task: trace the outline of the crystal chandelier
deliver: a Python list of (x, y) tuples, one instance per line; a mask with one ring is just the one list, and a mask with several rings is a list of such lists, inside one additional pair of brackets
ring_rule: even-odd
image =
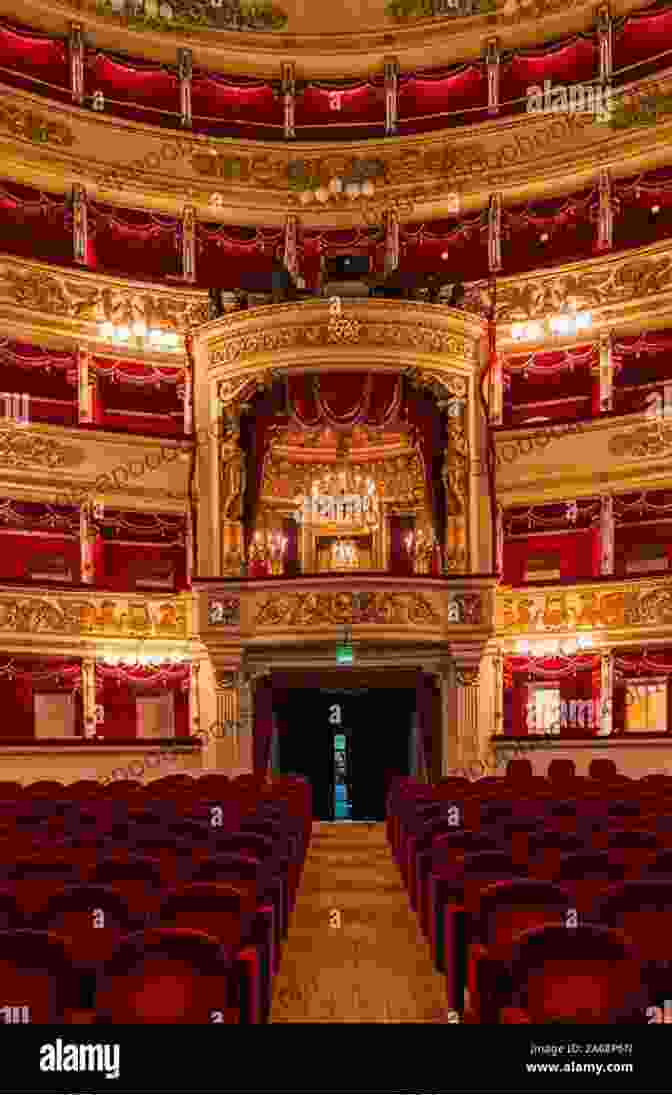
[(372, 529), (378, 528), (380, 508), (379, 500), (374, 481), (355, 472), (347, 458), (351, 443), (344, 437), (339, 440), (337, 452), (338, 458), (334, 469), (313, 481), (309, 494), (298, 495), (295, 500), (298, 507), (294, 514), (297, 522), (311, 525), (328, 524), (343, 524)]

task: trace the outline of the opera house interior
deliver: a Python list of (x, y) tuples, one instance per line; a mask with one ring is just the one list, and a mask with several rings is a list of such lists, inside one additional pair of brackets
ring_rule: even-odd
[(348, 8), (241, 0), (25, 0), (19, 12), (0, 3), (0, 706), (0, 965), (0, 1016), (6, 1022), (63, 1024), (648, 1023), (672, 996), (672, 571), (672, 3), (631, 0), (351, 0)]

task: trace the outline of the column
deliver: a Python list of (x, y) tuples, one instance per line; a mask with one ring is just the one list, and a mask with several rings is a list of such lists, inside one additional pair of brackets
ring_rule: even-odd
[(284, 139), (288, 140), (296, 138), (295, 125), (296, 83), (294, 62), (284, 62), (281, 67), (281, 89), (284, 111), (283, 115)]
[(387, 210), (385, 214), (385, 264), (384, 262), (385, 275), (388, 276), (399, 267), (399, 220), (396, 210)]
[(94, 584), (95, 580), (94, 545), (96, 533), (91, 524), (90, 503), (86, 501), (80, 505), (80, 538), (81, 582), (85, 584)]
[(496, 511), (496, 538), (495, 567), (496, 573), (501, 577), (504, 571), (504, 525), (503, 508), (501, 504), (497, 502)]
[(200, 691), (199, 687), (200, 665), (200, 661), (192, 659), (189, 683), (189, 731), (192, 736), (199, 736), (202, 729), (201, 722)]
[[(501, 425), (503, 421), (504, 377), (504, 366), (502, 356), (496, 351), (496, 336), (491, 340), (490, 353), (491, 366), (490, 377), (490, 419), (491, 425)], [(495, 322), (491, 321), (490, 326), (495, 327)]]
[(501, 194), (497, 193), (491, 195), (489, 204), (488, 227), (489, 269), (491, 273), (493, 273), (501, 270), (502, 265), (501, 256)]
[(396, 57), (389, 57), (384, 59), (384, 81), (386, 114), (385, 131), (386, 136), (396, 135), (398, 131), (398, 92), (399, 62)]
[(607, 4), (598, 10), (597, 26), (599, 49), (599, 79), (602, 87), (610, 86), (613, 72), (613, 23)]
[(599, 412), (613, 411), (613, 337), (611, 331), (601, 332), (599, 351)]
[(485, 739), (491, 728), (483, 725), (480, 716), (479, 690), (482, 649), (468, 644), (451, 644), (450, 651), (452, 658), (452, 672), (448, 690), (448, 716), (449, 734), (447, 743), (451, 757), (455, 756), (457, 760), (455, 767), (466, 768), (482, 760), (487, 748)]
[(211, 737), (208, 744), (207, 767), (228, 773), (238, 765), (239, 738), (239, 716), (237, 679), (238, 675), (236, 669), (222, 669), (216, 668), (214, 678), (216, 711), (214, 720), (218, 728), (217, 734)]
[(183, 402), (183, 429), (186, 437), (191, 436), (193, 429), (193, 394), (192, 373), (191, 362), (185, 362), (184, 379), (184, 383), (179, 392), (182, 396)]
[(73, 209), (73, 246), (75, 262), (81, 265), (87, 265), (88, 239), (88, 225), (86, 195), (84, 187), (78, 184), (74, 184), (72, 193)]
[(262, 673), (253, 675), (241, 669), (238, 675), (237, 691), (238, 695), (238, 742), (236, 766), (239, 774), (253, 773), (254, 694), (254, 679)]
[(77, 23), (70, 23), (69, 46), (70, 72), (70, 80), (73, 104), (81, 107), (84, 103), (84, 43), (82, 25)]
[(614, 526), (613, 497), (609, 495), (601, 495), (600, 525), (600, 549), (601, 567), (600, 572), (602, 576), (614, 575)]
[(91, 368), (91, 355), (88, 348), (78, 345), (76, 349), (77, 376), (78, 386), (78, 420), (79, 424), (93, 423), (94, 419), (95, 383), (95, 373)]
[(298, 219), (296, 215), (290, 213), (286, 215), (285, 224), (284, 257), (284, 263), (285, 267), (292, 277), (297, 285), (299, 285), (300, 275), (298, 256), (297, 238), (298, 230)]
[(595, 721), (599, 724), (598, 736), (609, 736), (613, 729), (613, 696), (614, 674), (613, 653), (604, 651), (601, 656), (601, 674), (600, 707), (599, 718)]
[(607, 251), (613, 248), (613, 223), (612, 190), (611, 175), (609, 169), (601, 167), (599, 177), (598, 237), (597, 246), (599, 251)]
[(195, 235), (196, 215), (195, 207), (188, 205), (183, 208), (182, 223), (182, 275), (185, 281), (193, 284), (196, 279), (196, 239)]
[(221, 533), (221, 552), (220, 567), (222, 576), (239, 576), (243, 573), (244, 549), (243, 509), (246, 481), (246, 471), (245, 456), (239, 445), (240, 437), (238, 420), (234, 419), (229, 421), (229, 428), (219, 443), (219, 514)]
[(459, 745), (457, 733), (457, 722), (454, 716), (454, 705), (451, 699), (451, 690), (453, 686), (453, 669), (450, 665), (442, 669), (440, 674), (441, 704), (441, 742), (442, 776), (446, 776), (454, 772), (460, 765)]
[(178, 48), (178, 70), (180, 97), (181, 126), (188, 129), (192, 129), (192, 110), (191, 89), (193, 65), (193, 58), (192, 51), (187, 48)]
[(95, 677), (95, 658), (86, 655), (82, 660), (82, 675), (81, 679), (84, 734), (86, 738), (94, 738), (97, 732), (96, 721), (96, 700)]
[(486, 62), (488, 86), (488, 111), (489, 115), (497, 115), (499, 111), (500, 60), (499, 40), (495, 37), (488, 40), (486, 46)]
[(451, 573), (464, 573), (467, 568), (467, 519), (469, 492), (469, 453), (466, 432), (465, 400), (454, 398), (448, 406), (447, 429), (447, 441), (442, 472), (446, 501), (446, 523), (444, 553), (445, 569)]

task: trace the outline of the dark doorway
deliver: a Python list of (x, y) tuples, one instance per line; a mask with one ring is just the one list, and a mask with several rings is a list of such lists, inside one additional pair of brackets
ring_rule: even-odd
[(416, 704), (415, 690), (405, 688), (392, 689), (376, 687), (347, 689), (292, 688), (274, 691), (274, 709), (278, 734), (280, 772), (299, 774), (308, 778), (312, 786), (314, 817), (321, 820), (382, 821), (385, 816), (385, 803), (390, 782), (396, 775), (409, 775), (409, 744), (412, 719)]

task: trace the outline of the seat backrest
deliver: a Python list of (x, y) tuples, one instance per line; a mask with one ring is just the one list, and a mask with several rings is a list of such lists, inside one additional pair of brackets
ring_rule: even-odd
[(70, 963), (64, 946), (58, 937), (49, 932), (30, 929), (0, 931), (0, 980), (2, 999), (1, 1007), (14, 1008), (28, 1007), (28, 1022), (42, 1024), (64, 1023), (67, 1019), (67, 1011), (78, 1006), (78, 995), (77, 976)]

